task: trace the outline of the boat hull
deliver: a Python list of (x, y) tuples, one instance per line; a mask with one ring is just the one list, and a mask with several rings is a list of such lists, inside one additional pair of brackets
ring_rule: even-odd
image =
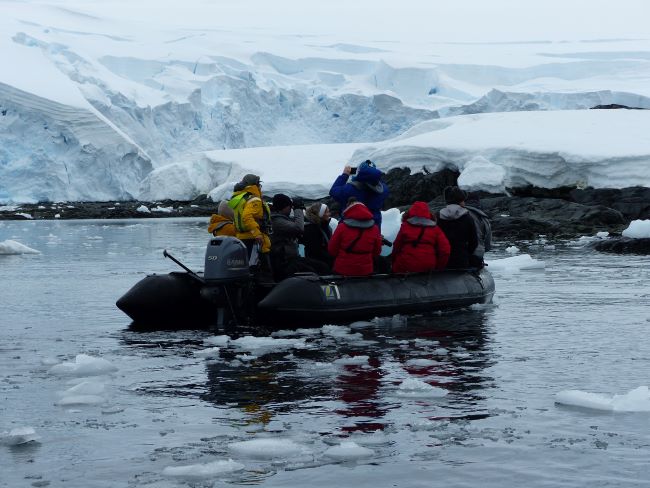
[(466, 307), (473, 304), (488, 303), (492, 300), (495, 288), (493, 278), (486, 269), (477, 272), (453, 271), (406, 275), (376, 275), (360, 278), (300, 276), (289, 278), (278, 284), (258, 305), (258, 315), (266, 325), (287, 324), (306, 326), (330, 323), (348, 323), (352, 321), (397, 314), (420, 314), (440, 310)]

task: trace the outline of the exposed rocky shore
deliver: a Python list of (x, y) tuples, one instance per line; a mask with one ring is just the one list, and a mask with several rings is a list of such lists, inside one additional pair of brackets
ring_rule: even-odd
[[(479, 194), (483, 209), (492, 216), (493, 232), (496, 238), (533, 239), (540, 235), (558, 238), (593, 234), (604, 231), (617, 235), (634, 219), (650, 219), (650, 188), (636, 187), (621, 189), (579, 189), (570, 187), (550, 189), (527, 187), (510, 189), (507, 194)], [(76, 202), (29, 204), (0, 207), (0, 220), (39, 219), (106, 219), (188, 217), (208, 217), (216, 210), (217, 204), (203, 195), (191, 201), (174, 201), (170, 200), (153, 202), (128, 201), (116, 202)], [(385, 180), (391, 189), (391, 195), (386, 203), (388, 207), (404, 207), (416, 200), (428, 201), (433, 209), (443, 207), (442, 192), (445, 186), (457, 184), (458, 173), (450, 170), (412, 174), (409, 169), (393, 169), (386, 175)], [(328, 204), (334, 204), (330, 199), (324, 199)]]

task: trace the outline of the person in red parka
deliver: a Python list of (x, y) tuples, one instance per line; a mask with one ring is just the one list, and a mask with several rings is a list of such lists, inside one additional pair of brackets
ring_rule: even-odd
[(346, 276), (366, 276), (373, 273), (373, 258), (381, 253), (382, 239), (378, 226), (374, 222), (372, 214), (368, 208), (360, 202), (353, 202), (343, 211), (343, 217), (333, 234), (328, 245), (328, 252), (335, 258), (333, 268), (334, 273)]
[(403, 216), (403, 222), (393, 244), (392, 257), (392, 272), (397, 273), (413, 273), (444, 269), (447, 264), (450, 254), (450, 244), (444, 233), (436, 224), (427, 204), (422, 201), (416, 201)]

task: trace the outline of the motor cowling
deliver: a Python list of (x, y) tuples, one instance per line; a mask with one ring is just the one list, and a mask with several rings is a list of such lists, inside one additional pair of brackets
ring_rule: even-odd
[(246, 246), (237, 238), (229, 236), (217, 236), (209, 240), (206, 250), (204, 273), (204, 279), (208, 282), (219, 282), (223, 283), (228, 282), (244, 281), (250, 279), (250, 275), (248, 253)]

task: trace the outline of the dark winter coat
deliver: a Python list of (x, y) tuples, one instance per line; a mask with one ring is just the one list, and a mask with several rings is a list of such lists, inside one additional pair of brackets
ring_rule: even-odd
[(329, 192), (330, 196), (335, 199), (341, 208), (345, 208), (350, 197), (354, 197), (358, 201), (366, 205), (371, 212), (376, 225), (381, 229), (382, 218), (381, 213), (385, 199), (389, 196), (389, 189), (380, 179), (382, 174), (380, 170), (370, 166), (360, 166), (357, 174), (349, 181), (350, 177), (346, 174), (342, 174), (336, 179)]
[(331, 268), (334, 260), (328, 251), (328, 245), (332, 236), (332, 232), (328, 222), (321, 222), (317, 223), (306, 221), (302, 238), (302, 242), (304, 245), (305, 257), (317, 260), (327, 264)]
[(412, 206), (404, 215), (404, 220), (393, 244), (392, 257), (392, 272), (397, 273), (404, 273), (421, 272), (445, 269), (450, 253), (450, 245), (442, 230), (440, 230), (433, 219), (426, 202), (415, 202)]
[(274, 261), (281, 264), (289, 261), (299, 256), (298, 248), (298, 242), (304, 231), (304, 213), (302, 209), (294, 209), (294, 216), (292, 217), (276, 212), (271, 212), (272, 233), (271, 234), (271, 256)]
[(373, 273), (373, 257), (381, 254), (382, 240), (379, 229), (374, 223), (370, 210), (364, 205), (357, 202), (346, 209), (343, 214), (343, 218), (334, 232), (329, 242), (328, 251), (335, 259), (333, 269), (335, 273), (347, 276), (366, 276)]
[(440, 211), (438, 215), (438, 226), (445, 234), (451, 246), (451, 251), (447, 267), (449, 269), (464, 269), (470, 267), (470, 257), (473, 253), (478, 245), (478, 241), (476, 229), (474, 222), (468, 210), (457, 204), (450, 204)]
[(465, 207), (474, 221), (477, 234), (478, 244), (470, 259), (473, 266), (483, 266), (484, 253), (491, 250), (492, 234), (490, 219), (484, 211), (476, 206), (470, 205), (465, 205)]

